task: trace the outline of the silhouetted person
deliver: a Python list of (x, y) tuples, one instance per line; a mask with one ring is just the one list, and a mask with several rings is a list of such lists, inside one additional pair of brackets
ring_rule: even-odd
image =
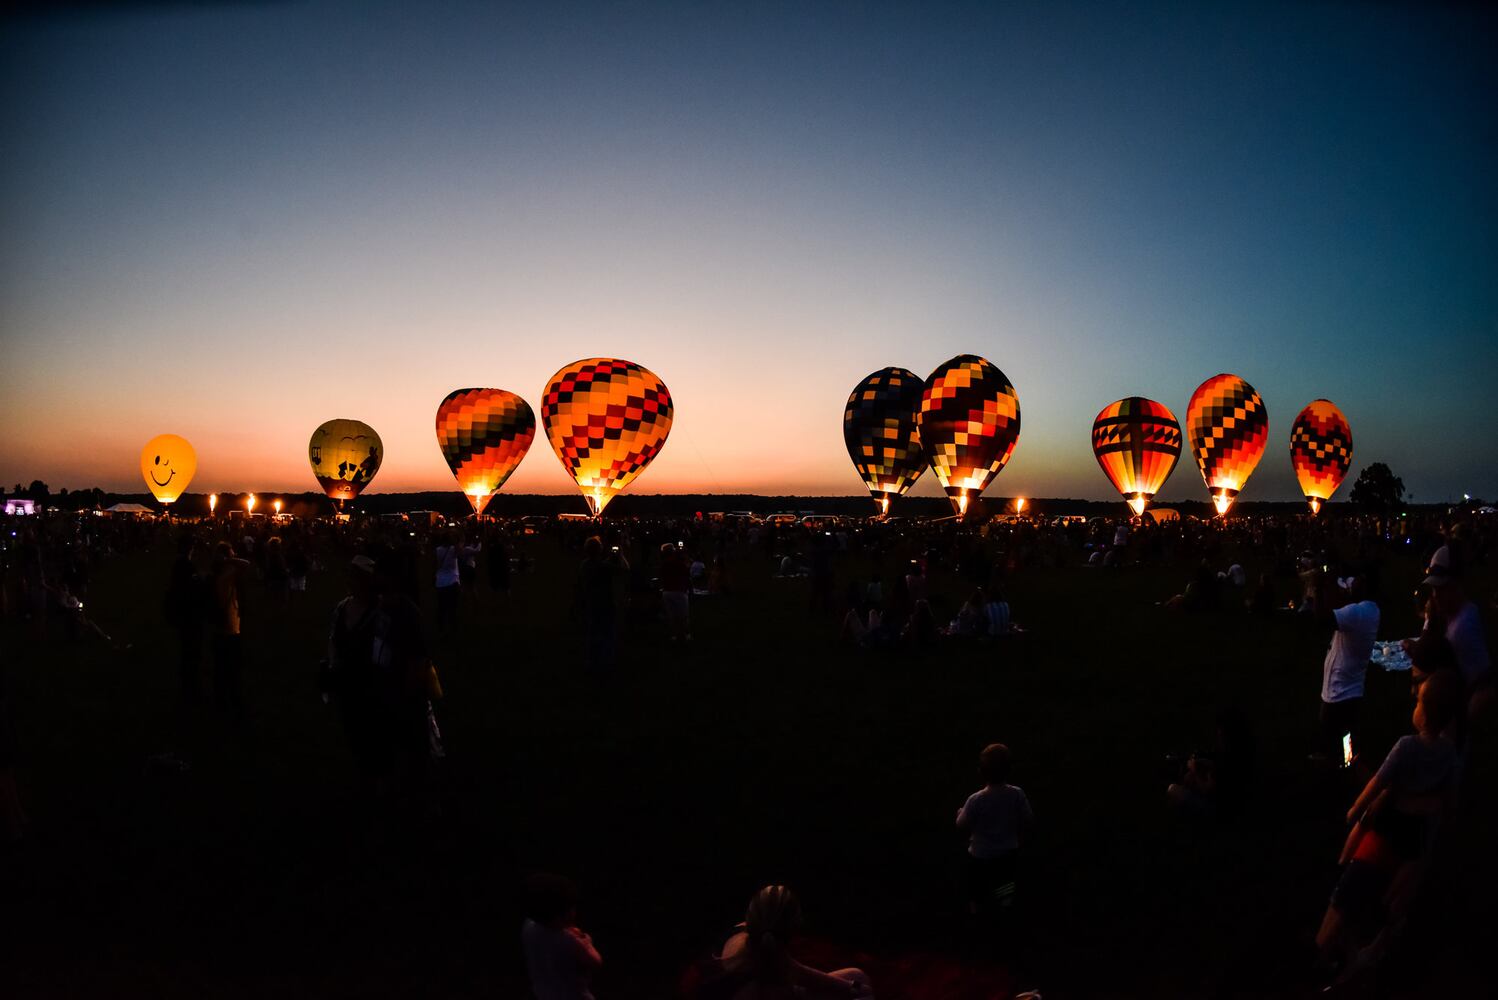
[(613, 667), (617, 626), (617, 587), (619, 574), (628, 572), (629, 565), (617, 548), (605, 554), (601, 538), (595, 535), (588, 538), (583, 547), (584, 558), (579, 569), (575, 605), (583, 630), (587, 665), (595, 672), (603, 672)]
[(577, 923), (578, 890), (571, 881), (558, 875), (536, 874), (527, 879), (523, 887), (525, 914), (521, 936), (531, 988), (536, 1000), (593, 1000), (591, 981), (603, 963), (590, 937)]
[(241, 597), (243, 580), (252, 565), (248, 561), (237, 557), (231, 544), (222, 540), (215, 547), (210, 578), (213, 600), (212, 642), (214, 665), (214, 686), (216, 703), (239, 718), (244, 715), (241, 685), (243, 658), (241, 627)]
[(201, 699), (201, 678), (207, 606), (206, 583), (194, 566), (195, 538), (190, 534), (185, 533), (179, 537), (177, 550), (164, 603), (164, 617), (176, 636), (179, 655), (180, 690), (185, 703), (195, 704)]

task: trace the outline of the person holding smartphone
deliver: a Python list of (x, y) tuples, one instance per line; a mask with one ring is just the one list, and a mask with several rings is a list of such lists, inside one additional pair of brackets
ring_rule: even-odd
[(1317, 759), (1333, 753), (1338, 761), (1343, 758), (1343, 737), (1350, 737), (1351, 751), (1355, 756), (1358, 745), (1358, 720), (1366, 676), (1380, 622), (1380, 611), (1377, 603), (1368, 598), (1366, 583), (1361, 577), (1353, 577), (1338, 584), (1323, 571), (1320, 582), (1318, 617), (1334, 630), (1323, 664), (1320, 719), (1322, 735), (1327, 745), (1311, 756)]

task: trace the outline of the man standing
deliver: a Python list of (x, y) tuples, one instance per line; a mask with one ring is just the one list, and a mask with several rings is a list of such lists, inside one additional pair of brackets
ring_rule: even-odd
[[(1372, 653), (1380, 621), (1379, 606), (1367, 597), (1367, 589), (1363, 578), (1354, 577), (1338, 583), (1334, 589), (1324, 577), (1318, 603), (1329, 610), (1320, 613), (1323, 621), (1335, 629), (1323, 666), (1320, 719), (1323, 735), (1340, 754), (1343, 736), (1350, 736), (1353, 748), (1357, 747), (1358, 715), (1363, 695), (1366, 672)], [(1341, 600), (1334, 592), (1340, 590)]]
[(241, 686), (242, 659), (240, 600), (243, 579), (251, 567), (251, 563), (237, 556), (230, 542), (220, 541), (214, 549), (211, 584), (215, 605), (215, 615), (212, 642), (215, 698), (220, 708), (229, 710), (237, 719), (244, 716)]

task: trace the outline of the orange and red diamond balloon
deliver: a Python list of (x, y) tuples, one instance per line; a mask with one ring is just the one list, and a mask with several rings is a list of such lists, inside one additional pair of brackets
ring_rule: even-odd
[(506, 390), (487, 388), (470, 388), (453, 391), (440, 403), (436, 416), (436, 432), (440, 448), (461, 489), (473, 507), (475, 514), (481, 514), (493, 495), (501, 488), (523, 459), (535, 436), (535, 419), (530, 407), (523, 398)]
[(1007, 462), (1015, 449), (1020, 431), (1020, 409), (1016, 391), (1004, 373), (986, 359), (973, 355), (958, 355), (937, 368), (925, 381), (916, 425), (926, 456), (959, 516), (965, 515), (972, 500), (980, 495)]
[(1091, 446), (1102, 470), (1137, 515), (1142, 515), (1148, 503), (1168, 479), (1180, 455), (1182, 440), (1181, 429), (1175, 417), (1167, 407), (1155, 401), (1136, 396), (1119, 400), (1105, 407), (1094, 420)]
[(600, 515), (610, 500), (637, 478), (662, 449), (672, 424), (673, 404), (669, 390), (655, 374), (635, 363), (618, 359), (593, 358), (576, 362), (558, 371), (549, 381), (541, 401), (541, 420), (552, 447), (577, 484), (594, 516)]
[(1192, 394), (1187, 410), (1187, 435), (1195, 458), (1218, 514), (1225, 515), (1260, 460), (1266, 447), (1268, 431), (1267, 411), (1258, 393), (1239, 376), (1223, 373), (1208, 379)]
[(846, 404), (843, 428), (845, 444), (856, 469), (884, 514), (888, 513), (891, 499), (905, 494), (924, 472), (927, 465), (916, 424), (924, 385), (919, 376), (903, 368), (888, 367), (869, 375), (855, 387)]
[(1292, 464), (1312, 514), (1318, 514), (1321, 507), (1338, 489), (1350, 467), (1352, 452), (1352, 438), (1349, 424), (1339, 409), (1330, 400), (1318, 399), (1306, 406), (1297, 417), (1293, 425), (1290, 443)]

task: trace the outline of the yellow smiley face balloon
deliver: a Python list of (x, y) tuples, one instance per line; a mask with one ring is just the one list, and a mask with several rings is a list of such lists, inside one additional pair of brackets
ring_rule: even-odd
[(196, 458), (194, 449), (187, 440), (175, 434), (162, 434), (150, 440), (145, 446), (141, 454), (141, 473), (152, 493), (161, 504), (169, 504), (177, 500), (187, 487), (196, 470)]

